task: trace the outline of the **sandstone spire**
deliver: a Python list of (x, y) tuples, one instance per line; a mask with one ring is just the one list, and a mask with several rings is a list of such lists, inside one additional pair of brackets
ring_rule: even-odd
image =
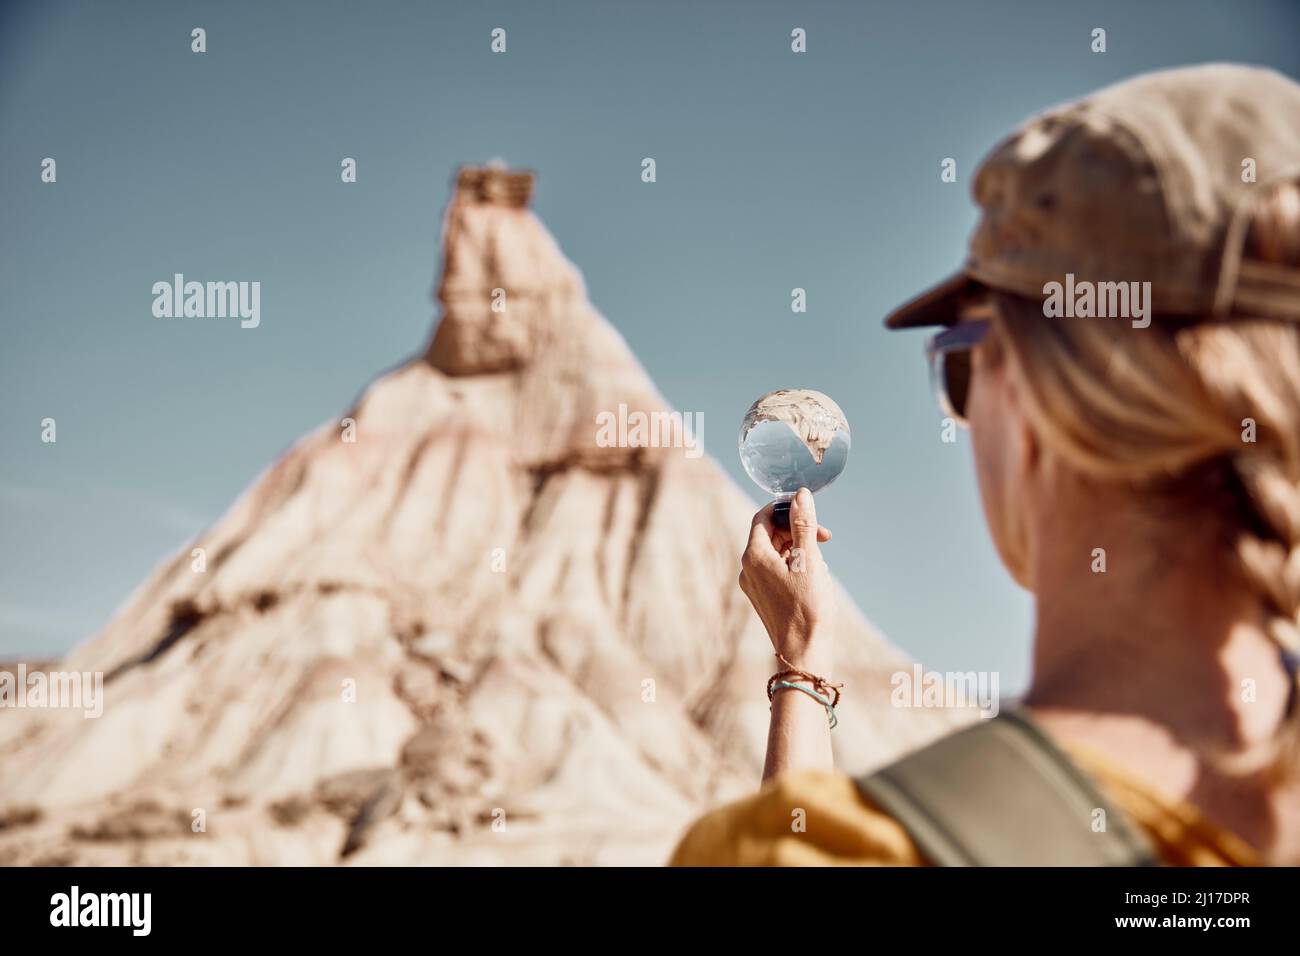
[[(620, 335), (588, 304), (581, 277), (528, 207), (532, 176), (489, 168), (461, 170), (445, 219), (439, 324), (426, 354), (373, 382), (355, 407), (306, 436), (263, 473), (206, 534), (156, 570), (103, 631), (56, 667), (106, 674), (104, 714), (89, 721), (76, 712), (28, 710), (0, 714), (0, 792), (16, 825), (0, 826), (0, 863), (658, 863), (695, 813), (757, 785), (767, 716), (763, 685), (773, 666), (767, 639), (735, 582), (752, 506), (709, 458), (688, 459), (680, 449), (599, 447), (594, 421), (609, 409), (668, 410)], [(847, 685), (836, 742), (843, 767), (863, 769), (943, 730), (944, 716), (890, 708), (888, 675), (903, 663), (844, 599), (838, 675)], [(192, 571), (191, 546), (205, 549), (207, 571)]]

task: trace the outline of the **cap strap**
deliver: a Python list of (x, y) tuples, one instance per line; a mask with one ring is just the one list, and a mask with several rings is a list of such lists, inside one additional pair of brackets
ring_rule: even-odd
[(1255, 209), (1261, 195), (1286, 182), (1300, 180), (1300, 164), (1264, 182), (1259, 183), (1237, 203), (1226, 231), (1213, 309), (1217, 316), (1260, 314), (1265, 317), (1300, 321), (1300, 270), (1276, 264), (1260, 262), (1244, 258), (1244, 247)]
[(1237, 314), (1262, 316), (1300, 321), (1300, 270), (1276, 264), (1247, 259), (1241, 261), (1238, 267), (1236, 287), (1232, 299), (1232, 311)]

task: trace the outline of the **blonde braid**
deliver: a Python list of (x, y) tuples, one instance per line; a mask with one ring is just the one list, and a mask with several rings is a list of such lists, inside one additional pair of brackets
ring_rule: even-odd
[(1282, 464), (1263, 455), (1241, 454), (1232, 460), (1243, 495), (1243, 505), (1250, 511), (1255, 529), (1243, 527), (1236, 541), (1236, 555), (1243, 578), (1261, 598), (1269, 614), (1264, 631), (1279, 648), (1283, 665), (1290, 679), (1287, 718), (1272, 741), (1270, 765), (1274, 772), (1285, 775), (1300, 767), (1300, 482), (1289, 476)]
[(1288, 657), (1293, 676), (1300, 657), (1300, 481), (1288, 475), (1280, 463), (1258, 456), (1242, 454), (1233, 461), (1237, 476), (1258, 521), (1272, 533), (1266, 536), (1244, 530), (1238, 539), (1237, 556), (1247, 578), (1264, 598), (1273, 615), (1268, 624), (1268, 633)]
[[(1237, 543), (1237, 556), (1244, 575), (1262, 597), (1272, 614), (1266, 632), (1280, 647), (1291, 681), (1290, 716), (1284, 743), (1287, 757), (1292, 761), (1300, 759), (1300, 611), (1300, 332), (1295, 325), (1250, 320), (1237, 328), (1237, 345), (1250, 343), (1256, 352), (1271, 352), (1275, 361), (1259, 370), (1268, 373), (1245, 382), (1249, 403), (1270, 426), (1264, 442), (1244, 447), (1230, 459), (1254, 521), (1254, 530), (1243, 529)], [(1244, 257), (1255, 261), (1300, 269), (1300, 183), (1292, 182), (1275, 189), (1256, 206), (1245, 242)]]

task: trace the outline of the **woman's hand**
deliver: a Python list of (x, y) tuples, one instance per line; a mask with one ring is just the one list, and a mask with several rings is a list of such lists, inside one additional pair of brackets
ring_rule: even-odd
[(771, 503), (755, 514), (747, 548), (743, 556), (739, 584), (767, 629), (775, 651), (796, 667), (830, 679), (835, 602), (829, 570), (820, 553), (819, 542), (829, 541), (832, 533), (818, 524), (811, 492), (802, 488), (790, 504), (790, 530), (778, 529), (773, 524)]
[[(748, 545), (742, 559), (740, 586), (763, 621), (775, 651), (796, 668), (830, 681), (832, 666), (833, 617), (835, 601), (830, 573), (820, 553), (819, 542), (829, 541), (832, 533), (818, 525), (811, 493), (801, 488), (790, 506), (790, 530), (775, 529), (770, 504), (755, 515)], [(772, 703), (763, 781), (791, 770), (832, 770), (833, 758), (826, 710), (817, 700), (797, 690), (786, 689), (775, 693)]]

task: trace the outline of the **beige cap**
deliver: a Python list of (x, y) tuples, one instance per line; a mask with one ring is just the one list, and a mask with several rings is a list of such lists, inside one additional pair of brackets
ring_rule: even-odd
[(1150, 307), (1154, 315), (1199, 316), (1251, 315), (1300, 320), (1300, 271), (1241, 259), (1251, 203), (1276, 183), (1300, 177), (1300, 84), (1270, 70), (1224, 63), (1145, 74), (1035, 117), (995, 148), (976, 171), (973, 194), (982, 211), (963, 270), (888, 315), (889, 329), (953, 323), (960, 295), (971, 281), (1030, 297), (1041, 297), (1048, 282), (1064, 282), (1067, 274), (1093, 282), (1150, 282)]

